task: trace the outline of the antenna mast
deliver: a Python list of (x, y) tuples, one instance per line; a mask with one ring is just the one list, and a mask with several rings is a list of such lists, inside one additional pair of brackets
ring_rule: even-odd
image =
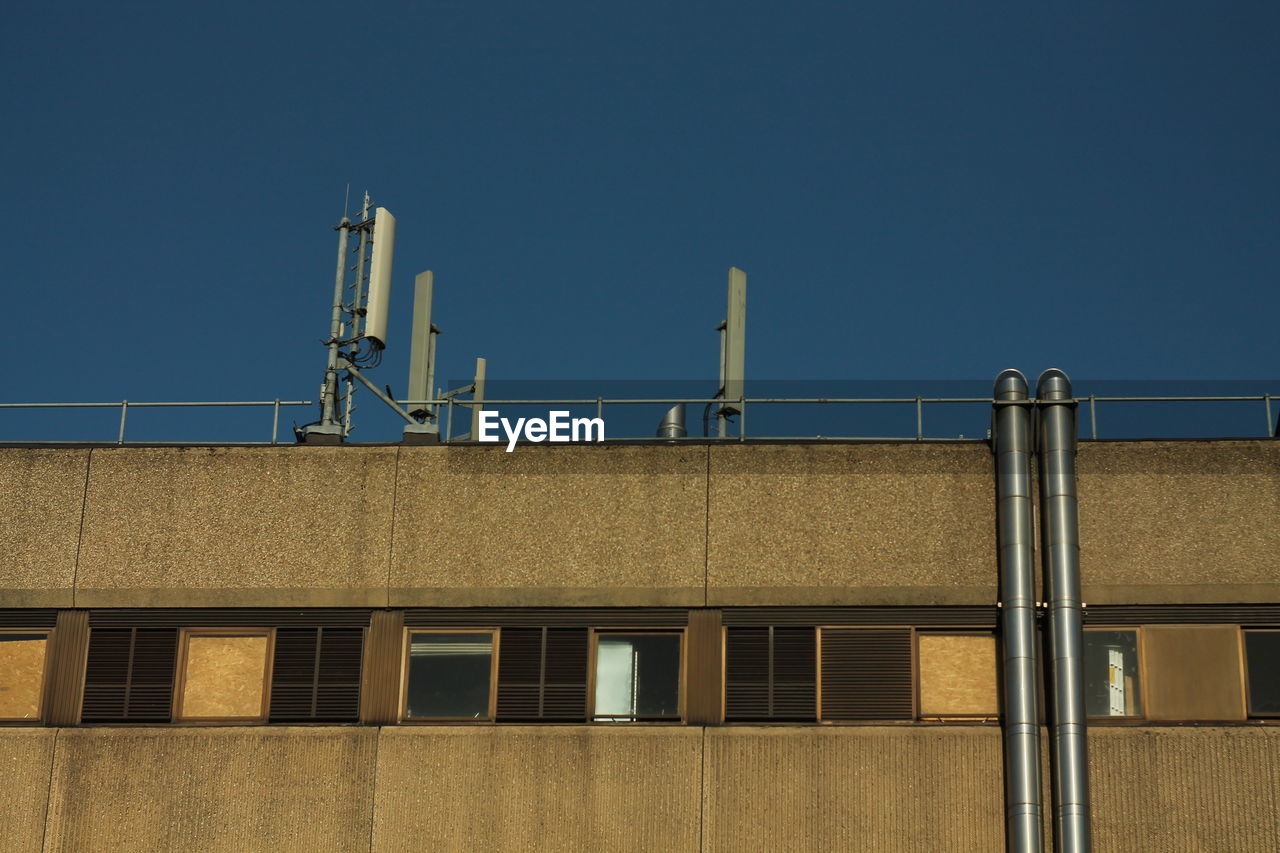
[[(320, 420), (295, 431), (300, 441), (315, 444), (338, 444), (354, 430), (353, 415), (357, 409), (354, 398), (357, 383), (365, 387), (404, 418), (410, 428), (421, 429), (434, 419), (433, 413), (423, 411), (412, 414), (404, 409), (363, 375), (362, 369), (378, 367), (386, 344), (396, 220), (387, 209), (375, 206), (366, 190), (358, 222), (353, 223), (345, 213), (335, 229), (338, 233), (337, 261), (329, 336), (323, 342), (327, 349), (326, 369), (320, 392)], [(356, 245), (351, 245), (353, 235), (359, 239)]]

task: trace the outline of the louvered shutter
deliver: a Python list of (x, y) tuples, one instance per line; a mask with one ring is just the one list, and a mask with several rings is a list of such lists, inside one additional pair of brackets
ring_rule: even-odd
[(128, 628), (124, 629), (94, 629), (90, 635), (85, 680), (85, 690), (81, 719), (85, 722), (170, 722), (178, 638), (177, 629)]
[(729, 629), (726, 633), (726, 719), (732, 721), (764, 720), (813, 721), (816, 714), (816, 661), (815, 630), (811, 628), (746, 627)]
[(542, 719), (550, 721), (584, 721), (587, 714), (587, 686), (589, 635), (587, 629), (569, 628), (550, 628), (546, 631)]
[(879, 720), (912, 720), (914, 715), (913, 698), (912, 631), (908, 628), (858, 628), (854, 629), (823, 629), (821, 640), (822, 657), (821, 696), (822, 719), (836, 721)]
[(353, 722), (358, 719), (363, 641), (363, 630), (354, 628), (281, 628), (276, 631), (271, 687), (270, 722)]
[(499, 644), (497, 715), (498, 721), (559, 721), (580, 722), (586, 719), (589, 633), (585, 628), (522, 628), (501, 628)]

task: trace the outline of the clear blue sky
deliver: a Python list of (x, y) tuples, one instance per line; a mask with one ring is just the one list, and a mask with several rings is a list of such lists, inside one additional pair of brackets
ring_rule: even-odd
[(1050, 365), (1090, 379), (1253, 379), (1279, 376), (1280, 164), (1280, 6), (1269, 2), (836, 3), (577, 2), (229, 3), (38, 3), (11, 7), (0, 30), (3, 177), (11, 212), (3, 237), (11, 346), (5, 400), (316, 399), (334, 265), (334, 231), (346, 187), (369, 190), (399, 218), (392, 345), (374, 380), (404, 389), (412, 274), (435, 269), (443, 376), (469, 376), (473, 357), (484, 354), (496, 379), (714, 377), (727, 267), (749, 272), (748, 375), (778, 379), (989, 379), (1006, 366), (1034, 375)]

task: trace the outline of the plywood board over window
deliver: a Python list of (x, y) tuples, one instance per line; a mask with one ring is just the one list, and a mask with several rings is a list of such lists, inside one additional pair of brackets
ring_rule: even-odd
[(40, 719), (46, 655), (47, 635), (43, 633), (21, 632), (0, 632), (0, 720), (15, 721), (36, 721)]
[(237, 721), (251, 722), (266, 719), (266, 686), (269, 675), (271, 632), (259, 630), (219, 630), (202, 629), (183, 632), (181, 686), (175, 717), (182, 720)]
[(918, 633), (919, 695), (920, 716), (925, 717), (994, 717), (998, 715), (998, 670), (995, 639), (992, 634), (948, 634)]
[(1147, 625), (1142, 630), (1143, 655), (1146, 673), (1148, 719), (1167, 721), (1227, 721), (1242, 720), (1246, 718), (1240, 628), (1233, 625)]

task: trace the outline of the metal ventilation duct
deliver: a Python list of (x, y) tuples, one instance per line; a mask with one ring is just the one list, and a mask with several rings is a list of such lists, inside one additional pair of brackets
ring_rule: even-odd
[(661, 438), (683, 438), (687, 436), (684, 404), (677, 404), (668, 410), (660, 423), (656, 435)]
[(1043, 850), (1041, 777), (1037, 677), (1037, 649), (1032, 527), (1030, 406), (1026, 379), (1019, 371), (1010, 369), (998, 374), (994, 389), (994, 449), (996, 460), (1001, 616), (1003, 642), (1006, 835), (1010, 853), (1039, 853)]
[(1040, 428), (1039, 476), (1046, 595), (1050, 600), (1049, 621), (1052, 699), (1052, 754), (1054, 777), (1054, 822), (1057, 850), (1063, 853), (1089, 853), (1091, 846), (1086, 730), (1084, 707), (1082, 610), (1079, 568), (1079, 545), (1075, 461), (1077, 432), (1076, 409), (1069, 378), (1061, 370), (1049, 369), (1040, 376), (1036, 391)]

